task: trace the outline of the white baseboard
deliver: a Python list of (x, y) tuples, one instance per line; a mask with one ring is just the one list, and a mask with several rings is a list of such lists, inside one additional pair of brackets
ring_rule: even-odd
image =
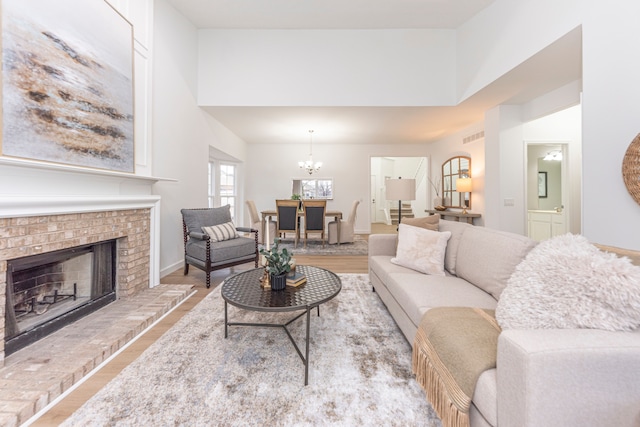
[(184, 260), (180, 260), (160, 270), (160, 278), (162, 278), (172, 273), (178, 269), (183, 269), (184, 267)]

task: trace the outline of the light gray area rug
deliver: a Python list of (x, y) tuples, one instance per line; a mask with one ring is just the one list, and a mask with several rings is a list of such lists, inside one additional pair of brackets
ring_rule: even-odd
[(300, 240), (297, 247), (294, 247), (293, 239), (282, 239), (280, 246), (282, 248), (286, 248), (295, 255), (362, 255), (366, 256), (368, 253), (368, 241), (364, 240), (356, 240), (352, 243), (332, 244), (325, 243), (324, 249), (320, 240), (308, 240), (306, 249), (304, 246), (304, 240)]
[[(341, 274), (343, 288), (338, 296), (320, 307), (320, 318), (313, 310), (311, 318), (311, 335), (309, 385), (304, 387), (304, 366), (282, 328), (230, 327), (229, 338), (225, 339), (223, 301), (218, 287), (67, 420), (63, 426), (337, 426), (442, 426), (411, 373), (411, 348), (370, 285), (368, 275)], [(230, 321), (264, 321), (266, 314), (243, 311), (230, 306)], [(292, 333), (304, 352), (305, 316), (291, 325)], [(290, 313), (283, 316), (287, 319), (293, 317)]]

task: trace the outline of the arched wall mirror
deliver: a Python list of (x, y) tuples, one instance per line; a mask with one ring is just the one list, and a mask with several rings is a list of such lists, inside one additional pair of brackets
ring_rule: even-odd
[(452, 208), (471, 209), (471, 192), (458, 192), (456, 186), (456, 180), (459, 178), (471, 178), (471, 158), (464, 156), (457, 156), (449, 159), (442, 164), (442, 183), (443, 205), (448, 208)]

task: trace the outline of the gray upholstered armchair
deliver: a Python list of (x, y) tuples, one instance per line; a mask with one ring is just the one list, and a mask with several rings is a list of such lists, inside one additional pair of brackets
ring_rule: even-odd
[[(212, 271), (254, 261), (257, 269), (259, 260), (258, 243), (258, 230), (244, 227), (235, 227), (232, 222), (230, 212), (230, 205), (218, 208), (190, 209), (182, 209), (183, 229), (185, 253), (185, 260), (184, 275), (188, 274), (190, 264), (206, 272), (206, 287), (210, 288), (210, 275)], [(253, 233), (253, 238), (243, 237), (237, 232)]]

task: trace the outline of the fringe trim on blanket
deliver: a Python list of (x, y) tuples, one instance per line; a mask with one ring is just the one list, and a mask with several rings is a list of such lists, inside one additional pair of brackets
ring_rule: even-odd
[(427, 398), (440, 418), (444, 427), (470, 427), (469, 412), (472, 397), (465, 395), (455, 382), (430, 344), (423, 331), (419, 329), (415, 338), (412, 359), (413, 370), (416, 375), (416, 379), (425, 391)]

